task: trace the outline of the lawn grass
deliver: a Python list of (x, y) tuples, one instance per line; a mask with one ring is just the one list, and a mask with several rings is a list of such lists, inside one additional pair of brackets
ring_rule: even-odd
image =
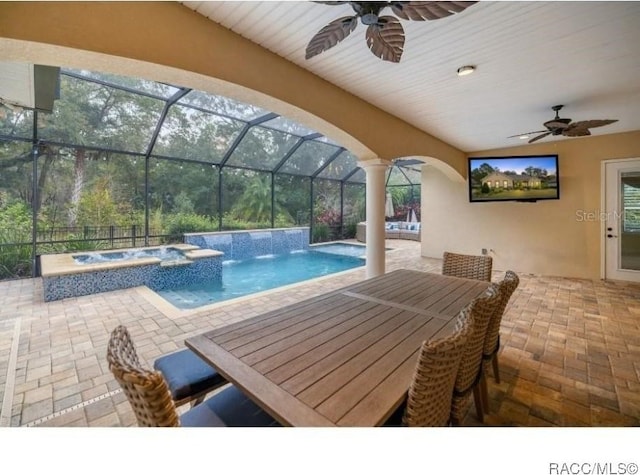
[(557, 195), (557, 190), (554, 188), (547, 188), (545, 189), (519, 190), (516, 189), (512, 190), (503, 190), (496, 192), (491, 192), (487, 194), (478, 193), (475, 189), (472, 193), (473, 200), (530, 200), (555, 198)]

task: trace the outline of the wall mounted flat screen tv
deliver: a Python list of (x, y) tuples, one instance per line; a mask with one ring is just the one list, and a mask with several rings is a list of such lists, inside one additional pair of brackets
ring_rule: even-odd
[(468, 175), (469, 193), (470, 202), (511, 201), (534, 202), (540, 200), (554, 200), (559, 199), (559, 192), (558, 155), (530, 155), (532, 156), (469, 157), (469, 171)]

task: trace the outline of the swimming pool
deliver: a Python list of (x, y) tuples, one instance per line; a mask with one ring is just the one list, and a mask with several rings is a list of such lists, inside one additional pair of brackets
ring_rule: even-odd
[(190, 309), (247, 295), (359, 267), (365, 265), (365, 260), (358, 257), (337, 254), (325, 251), (318, 251), (313, 248), (307, 251), (298, 251), (286, 254), (265, 256), (239, 261), (223, 261), (222, 283), (196, 284), (156, 292), (179, 309)]

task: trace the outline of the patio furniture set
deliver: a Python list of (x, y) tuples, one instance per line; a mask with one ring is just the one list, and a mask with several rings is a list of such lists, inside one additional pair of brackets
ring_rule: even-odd
[[(401, 221), (397, 222), (385, 222), (385, 239), (404, 239), (416, 241), (421, 241), (421, 222), (408, 222)], [(366, 242), (366, 222), (357, 223), (356, 230), (356, 239), (361, 242)]]
[[(442, 275), (408, 270), (399, 270), (192, 337), (185, 342), (188, 349), (164, 356), (156, 361), (154, 371), (140, 366), (132, 339), (125, 327), (119, 326), (112, 333), (107, 356), (110, 368), (130, 402), (140, 426), (375, 426), (388, 425), (431, 426), (458, 425), (470, 407), (472, 393), (479, 420), (488, 410), (486, 373), (491, 365), (497, 381), (500, 320), (518, 281), (518, 276), (509, 270), (501, 282), (491, 283), (492, 257), (444, 253)], [(189, 402), (193, 406), (179, 417), (176, 407)], [(203, 393), (219, 390), (202, 402)]]

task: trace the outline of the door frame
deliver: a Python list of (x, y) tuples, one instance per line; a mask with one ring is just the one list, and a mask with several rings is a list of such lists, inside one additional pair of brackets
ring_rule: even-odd
[[(630, 158), (609, 159), (601, 161), (601, 196), (600, 205), (601, 215), (608, 212), (606, 205), (607, 192), (606, 183), (606, 164), (631, 162), (636, 161), (640, 162), (640, 157), (632, 157)], [(600, 219), (600, 278), (604, 281), (606, 278), (606, 228), (607, 224), (605, 219)]]

